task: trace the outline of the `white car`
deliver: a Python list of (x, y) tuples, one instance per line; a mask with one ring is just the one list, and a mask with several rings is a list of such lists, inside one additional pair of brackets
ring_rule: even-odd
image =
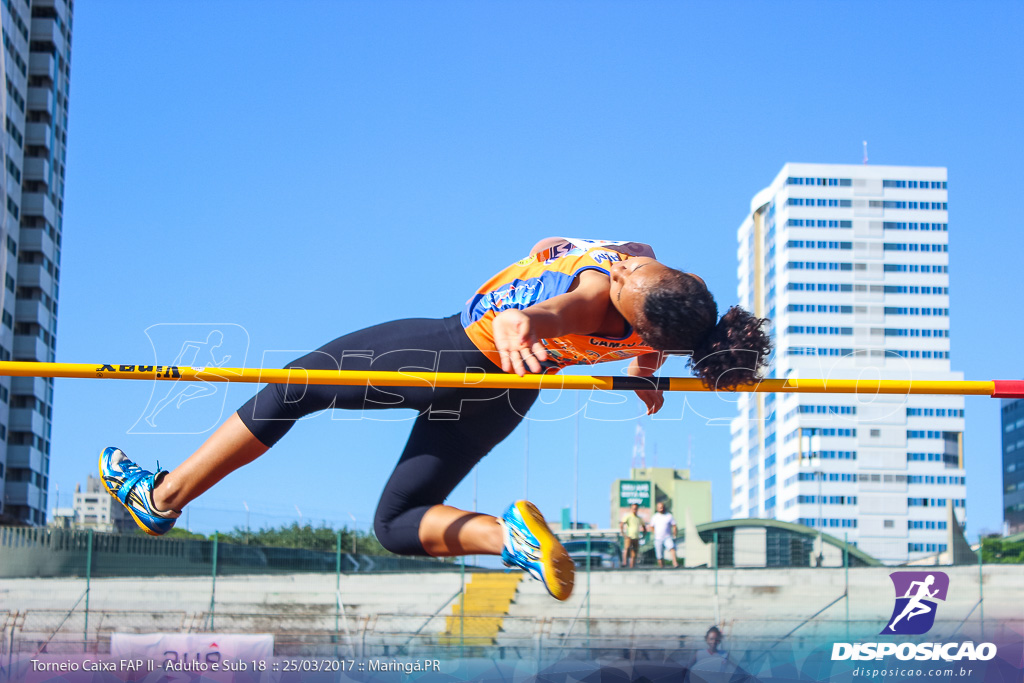
[[(617, 568), (621, 566), (622, 548), (617, 542), (603, 539), (591, 539), (590, 544), (590, 568)], [(587, 565), (587, 540), (571, 540), (563, 543), (564, 548), (574, 561), (578, 569), (585, 569)]]

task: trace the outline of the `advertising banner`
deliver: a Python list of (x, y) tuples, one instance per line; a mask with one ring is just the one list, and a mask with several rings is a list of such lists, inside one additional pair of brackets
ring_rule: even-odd
[(272, 635), (260, 634), (251, 635), (246, 634), (200, 633), (195, 634), (175, 633), (128, 634), (116, 633), (111, 636), (111, 660), (142, 661), (145, 667), (166, 672), (199, 673), (207, 680), (232, 681), (236, 672), (258, 672), (266, 666), (262, 663), (272, 660), (274, 652), (274, 639)]

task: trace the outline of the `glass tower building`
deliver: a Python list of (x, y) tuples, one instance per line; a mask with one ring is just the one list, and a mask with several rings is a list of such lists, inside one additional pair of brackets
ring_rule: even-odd
[[(769, 186), (754, 197), (750, 212), (738, 230), (739, 300), (746, 309), (771, 320), (775, 352), (771, 376), (781, 378), (868, 378), (942, 380), (962, 379), (962, 374), (950, 370), (947, 175), (945, 168), (855, 165), (787, 164)], [(964, 399), (958, 396), (877, 396), (830, 394), (741, 394), (731, 436), (731, 516), (771, 518), (801, 523), (851, 541), (883, 562), (898, 563), (946, 550), (948, 510), (952, 506), (961, 525), (965, 520)]]
[(1004, 522), (1010, 535), (1024, 531), (1024, 399), (1002, 400), (1001, 413), (1002, 438), (1003, 490)]
[[(3, 49), (1, 58), (7, 91), (3, 106), (5, 158), (4, 208), (0, 231), (0, 269), (5, 283), (0, 292), (0, 360), (51, 361), (55, 359), (68, 116), (73, 3), (69, 0), (2, 0)], [(51, 379), (1, 377), (0, 382), (0, 523), (43, 525), (46, 520), (53, 390)]]

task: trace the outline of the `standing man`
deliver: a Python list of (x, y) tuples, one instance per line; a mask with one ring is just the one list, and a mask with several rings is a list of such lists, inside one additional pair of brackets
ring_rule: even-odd
[(666, 512), (665, 502), (658, 502), (656, 506), (656, 512), (652, 517), (651, 523), (654, 533), (655, 553), (659, 569), (663, 567), (663, 557), (667, 549), (673, 568), (679, 568), (675, 549), (674, 540), (677, 533), (677, 525), (672, 514)]
[(633, 568), (635, 564), (637, 556), (641, 534), (646, 531), (646, 526), (643, 520), (638, 516), (639, 505), (636, 503), (631, 504), (629, 513), (625, 514), (620, 523), (620, 530), (624, 537), (623, 566)]

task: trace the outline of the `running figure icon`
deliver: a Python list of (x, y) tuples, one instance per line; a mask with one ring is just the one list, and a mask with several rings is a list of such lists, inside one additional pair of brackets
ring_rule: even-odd
[[(905, 615), (908, 621), (913, 617), (931, 612), (933, 608), (922, 602), (925, 598), (933, 598), (940, 592), (938, 588), (934, 591), (929, 590), (935, 581), (934, 575), (930, 574), (922, 581), (915, 581), (911, 582), (906, 594), (902, 598), (910, 598), (902, 612), (888, 625), (888, 630), (895, 632), (895, 626)], [(916, 587), (918, 592), (914, 593)]]
[[(218, 358), (216, 352), (224, 343), (224, 333), (219, 330), (212, 330), (204, 341), (185, 341), (172, 365), (187, 365), (191, 366), (202, 365), (206, 367), (224, 367), (231, 357), (229, 353)], [(184, 403), (200, 397), (216, 394), (218, 389), (213, 383), (187, 384), (175, 381), (168, 390), (165, 396), (157, 402), (144, 420), (152, 427), (156, 427), (156, 416), (174, 402), (179, 410)], [(202, 355), (205, 352), (209, 354), (210, 362), (202, 363)]]

